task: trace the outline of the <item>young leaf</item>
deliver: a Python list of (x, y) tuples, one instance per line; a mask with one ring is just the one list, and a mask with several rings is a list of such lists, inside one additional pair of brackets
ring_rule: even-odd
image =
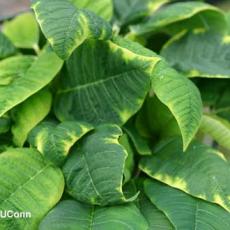
[(181, 132), (175, 119), (173, 115), (170, 111), (167, 106), (160, 102), (160, 100), (154, 95), (149, 95), (146, 99), (144, 104), (137, 116), (135, 125), (137, 130), (142, 130), (148, 138), (152, 140), (154, 138), (164, 138), (172, 136), (176, 136), (181, 135)]
[[(37, 92), (49, 83), (54, 78), (61, 68), (63, 63), (56, 55), (55, 53), (50, 50), (44, 50), (35, 61), (33, 57), (23, 56), (14, 57), (6, 59), (0, 62), (0, 116), (1, 116), (8, 111), (25, 100), (29, 97)], [(1, 84), (2, 79), (4, 80), (4, 84)], [(7, 82), (5, 81), (7, 77)]]
[(105, 19), (105, 20), (109, 20), (112, 18), (113, 14), (113, 7), (112, 0), (99, 0), (95, 1), (89, 0), (69, 0), (78, 8), (87, 9), (93, 12), (99, 16)]
[(196, 133), (199, 127), (201, 121), (202, 115), (202, 103), (199, 91), (193, 83), (188, 79), (171, 68), (163, 61), (156, 66), (151, 80), (152, 82), (152, 87), (156, 95), (161, 102), (167, 106), (176, 119), (182, 135), (183, 143), (183, 149), (186, 150), (186, 149)]
[(125, 162), (124, 175), (124, 183), (126, 183), (131, 179), (135, 164), (134, 159), (134, 152), (132, 146), (130, 144), (129, 139), (127, 135), (128, 134), (123, 134), (119, 139), (119, 144), (121, 144), (126, 150), (128, 155)]
[(13, 19), (14, 20), (4, 22), (3, 27), (3, 32), (12, 42), (17, 48), (29, 48), (33, 49), (38, 50), (39, 34), (39, 30), (38, 25), (33, 14), (31, 13), (23, 13), (25, 14), (21, 14)]
[(115, 19), (116, 23), (120, 25), (120, 26), (129, 24), (138, 20), (140, 20), (145, 17), (150, 15), (154, 12), (164, 4), (170, 1), (168, 0), (144, 0), (140, 1), (136, 0), (129, 1), (131, 0), (113, 0), (114, 4)]
[(85, 40), (91, 38), (102, 39), (106, 39), (110, 38), (112, 33), (110, 25), (105, 21), (92, 12), (84, 9), (79, 9), (74, 6), (70, 1), (66, 0), (37, 0), (33, 2), (32, 8), (34, 9), (37, 19), (44, 34), (53, 48), (56, 53), (63, 59), (67, 59), (71, 54), (75, 48), (82, 44)]
[(209, 135), (215, 140), (222, 146), (230, 150), (230, 122), (220, 117), (212, 115), (203, 115), (202, 121), (201, 123), (200, 130), (205, 134)]
[(157, 206), (161, 210), (165, 213), (175, 227), (175, 229), (181, 230), (188, 229), (204, 230), (215, 229), (228, 230), (230, 227), (230, 214), (226, 211), (217, 205), (212, 204), (208, 202), (195, 198), (184, 193), (180, 191), (153, 180), (145, 180), (145, 191), (151, 202)]
[(89, 204), (98, 205), (103, 205), (114, 204), (133, 201), (138, 196), (136, 195), (126, 198), (123, 193), (122, 188), (125, 163), (128, 154), (125, 148), (119, 144), (118, 139), (122, 134), (121, 129), (115, 125), (102, 125), (95, 130), (95, 131), (84, 138), (72, 151), (63, 168), (67, 188), (66, 189), (71, 196), (78, 200)]
[(142, 137), (138, 132), (133, 123), (128, 123), (127, 125), (123, 127), (124, 131), (127, 133), (131, 140), (138, 154), (139, 153), (141, 155), (151, 155), (152, 153), (148, 143), (148, 140)]
[(54, 163), (59, 166), (63, 164), (72, 146), (83, 136), (94, 128), (90, 125), (85, 123), (81, 123), (73, 121), (67, 121), (61, 123), (57, 125), (51, 122), (45, 122), (33, 129), (29, 136), (29, 141), (31, 145), (35, 147), (48, 159)]
[(199, 2), (182, 2), (178, 3), (171, 4), (163, 8), (158, 11), (145, 21), (131, 27), (131, 33), (137, 35), (145, 35), (152, 34), (157, 32), (162, 31), (172, 34), (175, 34), (185, 29), (201, 28), (206, 29), (221, 31), (226, 30), (227, 22), (224, 13), (217, 8), (205, 3)]
[(120, 206), (103, 207), (91, 206), (72, 200), (66, 200), (61, 202), (52, 210), (48, 214), (40, 224), (39, 230), (86, 230), (84, 229), (101, 230), (115, 229), (124, 230), (148, 230), (148, 225), (146, 221), (137, 208), (134, 204), (128, 204)]
[(155, 154), (150, 157), (143, 158), (140, 164), (140, 168), (151, 177), (171, 186), (179, 189), (191, 195), (202, 199), (211, 202), (218, 204), (229, 211), (230, 209), (230, 186), (229, 182), (230, 178), (230, 170), (229, 163), (225, 158), (223, 154), (205, 145), (196, 142), (192, 143), (188, 150), (184, 153), (181, 148), (180, 139), (174, 139), (176, 138), (163, 142), (156, 147)]
[(207, 32), (197, 33), (195, 29), (193, 32), (187, 33), (183, 33), (179, 36), (174, 37), (162, 48), (161, 55), (167, 60), (170, 65), (174, 67), (179, 71), (185, 73), (189, 77), (196, 77), (219, 78), (230, 78), (229, 60), (228, 56), (230, 52), (230, 36), (211, 32)]
[(29, 98), (21, 104), (17, 106), (13, 112), (13, 119), (14, 123), (12, 127), (13, 140), (16, 146), (22, 147), (24, 144), (27, 138), (28, 133), (40, 122), (45, 118), (50, 111), (51, 107), (52, 100), (52, 96), (50, 92), (47, 90), (42, 90), (37, 93)]
[(60, 169), (55, 167), (50, 163), (45, 161), (42, 157), (40, 153), (32, 149), (12, 149), (0, 154), (0, 210), (12, 210), (16, 212), (30, 212), (32, 218), (2, 218), (0, 222), (0, 229), (23, 229), (28, 230), (33, 229), (37, 229), (40, 222), (44, 216), (60, 199), (64, 188), (64, 179)]
[(16, 49), (10, 40), (0, 31), (0, 60), (6, 58), (15, 54), (16, 53)]
[(124, 124), (131, 116), (139, 110), (150, 87), (150, 77), (156, 64), (160, 59), (157, 55), (150, 51), (135, 43), (118, 38), (114, 38), (113, 41), (102, 41), (90, 40), (86, 42), (74, 52), (67, 62), (66, 67), (66, 72), (61, 79), (59, 92), (58, 91), (54, 107), (55, 113), (59, 120), (78, 120), (87, 122), (95, 125), (103, 123), (114, 123), (120, 125)]
[(2, 134), (8, 132), (10, 130), (11, 120), (9, 116), (2, 116), (4, 117), (0, 117), (0, 134)]

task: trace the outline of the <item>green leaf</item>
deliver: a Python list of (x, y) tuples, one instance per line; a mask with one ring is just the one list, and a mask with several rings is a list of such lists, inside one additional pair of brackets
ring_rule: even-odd
[(15, 57), (10, 57), (1, 61), (0, 62), (0, 91), (5, 85), (5, 87), (8, 86), (15, 81), (19, 79), (19, 77), (25, 74), (28, 69), (32, 64), (34, 62), (35, 58), (34, 56), (13, 56)]
[(115, 229), (124, 230), (147, 230), (148, 226), (144, 218), (140, 212), (134, 204), (106, 207), (89, 206), (76, 201), (70, 200), (66, 200), (61, 202), (52, 210), (48, 214), (45, 218), (40, 225), (39, 230), (86, 230), (84, 229), (101, 230)]
[(162, 139), (167, 137), (176, 136), (180, 135), (181, 133), (176, 120), (173, 115), (170, 111), (168, 107), (162, 103), (160, 101), (156, 96), (152, 96), (154, 97), (149, 97), (147, 101), (149, 109), (148, 119), (149, 121), (149, 125), (154, 135), (159, 135)]
[(23, 13), (25, 14), (21, 14), (13, 19), (14, 20), (4, 22), (3, 27), (3, 32), (12, 42), (17, 48), (31, 48), (36, 50), (36, 52), (39, 48), (38, 49), (39, 35), (39, 29), (37, 23), (33, 14), (31, 13)]
[(16, 53), (16, 49), (10, 40), (0, 31), (0, 59), (3, 59), (7, 57), (11, 56)]
[(60, 84), (61, 87), (57, 93), (56, 102), (54, 106), (55, 113), (59, 120), (78, 120), (87, 122), (95, 125), (105, 123), (113, 123), (121, 125), (125, 123), (131, 116), (139, 110), (150, 87), (150, 77), (156, 64), (160, 59), (157, 55), (137, 44), (120, 38), (114, 38), (113, 41), (99, 41), (91, 40), (86, 42), (74, 52), (66, 64), (66, 73), (62, 76)]
[(230, 34), (230, 12), (229, 11), (225, 12), (225, 13), (228, 25), (228, 34)]
[(119, 144), (121, 144), (126, 150), (128, 155), (125, 162), (124, 175), (124, 183), (126, 183), (131, 179), (135, 164), (134, 157), (134, 152), (132, 146), (130, 144), (129, 139), (127, 134), (123, 134), (119, 139)]
[(173, 34), (177, 33), (185, 29), (187, 30), (197, 28), (219, 31), (225, 31), (227, 24), (226, 19), (224, 13), (217, 8), (208, 4), (200, 2), (181, 2), (177, 3), (171, 4), (161, 9), (151, 16), (153, 17), (148, 18), (143, 22), (131, 27), (131, 33), (137, 35), (147, 35), (155, 33), (161, 31), (168, 33)]
[(10, 129), (11, 124), (11, 120), (9, 116), (4, 116), (0, 118), (0, 134), (8, 132)]
[(45, 161), (42, 157), (40, 153), (32, 149), (27, 148), (23, 149), (11, 149), (1, 154), (0, 155), (0, 210), (11, 210), (15, 212), (30, 212), (32, 218), (2, 218), (0, 224), (0, 229), (6, 229), (29, 230), (37, 229), (40, 222), (46, 214), (60, 199), (64, 188), (64, 179), (61, 170), (55, 167), (50, 163)]
[(208, 135), (210, 136), (222, 146), (230, 150), (230, 122), (220, 117), (212, 115), (203, 115), (202, 121), (201, 124), (200, 129), (203, 133)]
[(167, 106), (160, 102), (160, 101), (155, 95), (151, 95), (151, 92), (150, 94), (146, 99), (144, 104), (137, 116), (136, 122), (135, 124), (138, 130), (144, 130), (145, 135), (151, 140), (155, 137), (156, 138), (163, 138), (173, 136), (177, 136), (181, 134), (181, 132), (179, 129), (177, 122)]
[(51, 109), (52, 97), (51, 93), (47, 90), (42, 90), (37, 93), (29, 98), (21, 104), (16, 107), (13, 112), (13, 119), (14, 123), (12, 127), (13, 140), (16, 146), (22, 147), (24, 144), (27, 138), (28, 133), (40, 122), (47, 116)]
[(180, 191), (153, 180), (146, 180), (145, 183), (145, 191), (152, 203), (165, 213), (175, 227), (175, 229), (182, 230), (186, 229), (207, 230), (211, 229), (228, 230), (230, 227), (230, 214), (226, 211), (217, 205), (212, 204), (193, 197), (186, 194)]
[(133, 201), (137, 195), (127, 198), (123, 195), (122, 187), (124, 172), (125, 162), (127, 158), (128, 154), (125, 148), (119, 144), (118, 140), (122, 133), (121, 129), (115, 125), (103, 125), (87, 136), (80, 142), (75, 147), (72, 151), (63, 168), (63, 170), (66, 182), (66, 189), (69, 194), (76, 199), (83, 202), (95, 205), (103, 205), (114, 204)]
[(112, 18), (113, 14), (113, 7), (112, 0), (99, 0), (95, 1), (89, 0), (70, 0), (76, 7), (81, 9), (81, 8), (90, 10), (91, 11), (98, 15), (106, 20), (110, 20)]
[(152, 153), (150, 147), (148, 143), (148, 140), (144, 138), (139, 134), (137, 129), (135, 127), (133, 123), (127, 123), (123, 128), (126, 133), (127, 133), (131, 140), (138, 154), (139, 153), (141, 155), (151, 155)]
[[(149, 95), (148, 95), (142, 107), (137, 114), (136, 117), (134, 127), (135, 125), (135, 128), (142, 137), (146, 139), (150, 139), (155, 138), (155, 134), (154, 136), (151, 129), (152, 127), (150, 126), (151, 120), (151, 113), (153, 109), (153, 107), (151, 106), (147, 106), (149, 105), (148, 101), (149, 97)], [(153, 93), (151, 92), (151, 90), (149, 94)]]
[(191, 195), (202, 199), (211, 202), (218, 204), (229, 211), (230, 209), (230, 186), (229, 182), (230, 178), (230, 170), (229, 163), (226, 159), (223, 154), (205, 145), (196, 142), (192, 143), (186, 152), (182, 152), (180, 140), (174, 138), (161, 143), (155, 148), (155, 152), (153, 156), (142, 159), (140, 166), (141, 170), (148, 174), (151, 177), (162, 182), (179, 189)]
[(135, 0), (131, 0), (133, 1), (127, 0), (113, 0), (114, 4), (115, 20), (118, 25), (123, 26), (121, 25), (126, 25), (134, 22), (150, 15), (154, 12), (164, 4), (170, 1), (168, 0), (141, 0), (143, 1)]
[(149, 230), (155, 230), (153, 229), (160, 230), (172, 230), (176, 229), (174, 227), (165, 214), (152, 203), (150, 201), (147, 197), (143, 194), (139, 200), (140, 210), (143, 215), (147, 221), (149, 225)]
[(82, 44), (85, 40), (90, 38), (103, 39), (109, 39), (112, 33), (110, 25), (101, 18), (94, 14), (94, 13), (84, 9), (79, 9), (75, 7), (72, 3), (67, 0), (53, 0), (49, 1), (45, 0), (36, 0), (32, 7), (34, 10), (38, 21), (43, 32), (45, 36), (48, 40), (56, 53), (63, 59), (67, 59), (71, 54), (75, 48)]
[(215, 33), (211, 32), (203, 32), (201, 33), (195, 30), (193, 32), (187, 33), (183, 33), (172, 38), (163, 48), (161, 55), (167, 60), (170, 65), (174, 67), (179, 71), (183, 72), (189, 77), (196, 77), (219, 78), (230, 78), (229, 60), (228, 56), (230, 52), (230, 36)]
[(183, 141), (183, 149), (186, 150), (186, 149), (196, 133), (199, 127), (201, 121), (202, 115), (202, 103), (199, 91), (193, 83), (188, 79), (171, 68), (163, 61), (157, 65), (154, 71), (152, 79), (152, 87), (156, 95), (161, 102), (166, 105), (171, 112), (174, 116), (177, 122), (181, 132)]
[(35, 61), (33, 57), (25, 56), (21, 56), (9, 58), (4, 60), (0, 62), (0, 116), (1, 116), (8, 111), (25, 100), (29, 97), (37, 92), (45, 86), (52, 81), (61, 68), (63, 62), (57, 57), (55, 53), (49, 50), (44, 50), (40, 55)]
[(31, 145), (35, 147), (48, 159), (57, 165), (62, 165), (66, 158), (72, 146), (81, 138), (87, 133), (92, 130), (93, 127), (89, 124), (72, 121), (67, 121), (56, 125), (55, 123), (49, 122), (45, 122), (33, 129), (29, 136), (29, 141)]

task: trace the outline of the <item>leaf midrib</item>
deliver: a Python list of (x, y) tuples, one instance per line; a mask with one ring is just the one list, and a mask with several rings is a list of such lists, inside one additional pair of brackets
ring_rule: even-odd
[(88, 83), (81, 85), (75, 86), (77, 87), (72, 87), (67, 89), (61, 90), (58, 91), (58, 94), (67, 93), (74, 91), (76, 91), (91, 87), (92, 86), (103, 84), (111, 80), (117, 79), (121, 77), (122, 77), (122, 75), (132, 72), (137, 71), (141, 71), (141, 69), (137, 68), (135, 68), (121, 73), (119, 73), (115, 75), (109, 76), (108, 78), (102, 79)]
[(94, 185), (94, 181), (89, 168), (88, 162), (85, 155), (83, 153), (82, 155), (84, 160), (86, 164), (86, 169), (88, 174), (90, 178), (90, 180), (92, 183), (93, 188), (96, 194), (101, 198), (102, 198), (102, 196), (98, 190), (95, 184)]

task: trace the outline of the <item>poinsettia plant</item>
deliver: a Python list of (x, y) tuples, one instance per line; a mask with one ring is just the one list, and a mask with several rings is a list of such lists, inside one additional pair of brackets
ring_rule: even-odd
[(31, 212), (30, 218), (22, 218), (0, 217), (0, 230), (82, 230), (86, 229), (101, 230), (193, 229), (202, 230), (207, 229), (230, 230), (230, 80), (230, 14), (214, 6), (200, 1), (140, 0), (33, 0), (31, 6), (33, 11), (20, 14), (11, 20), (6, 21), (2, 24), (0, 37), (0, 211)]

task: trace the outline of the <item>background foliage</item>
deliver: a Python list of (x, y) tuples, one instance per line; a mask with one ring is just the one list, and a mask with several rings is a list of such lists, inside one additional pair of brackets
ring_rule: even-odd
[(4, 22), (0, 34), (0, 210), (31, 211), (32, 219), (1, 219), (0, 229), (30, 230), (37, 229), (48, 230), (57, 229), (64, 230), (79, 229), (108, 230), (132, 229), (136, 230), (159, 229), (207, 229), (230, 230), (230, 80), (230, 16), (229, 12), (200, 1), (140, 0), (100, 0), (96, 2), (88, 0), (34, 0), (31, 4), (32, 12), (26, 12)]

